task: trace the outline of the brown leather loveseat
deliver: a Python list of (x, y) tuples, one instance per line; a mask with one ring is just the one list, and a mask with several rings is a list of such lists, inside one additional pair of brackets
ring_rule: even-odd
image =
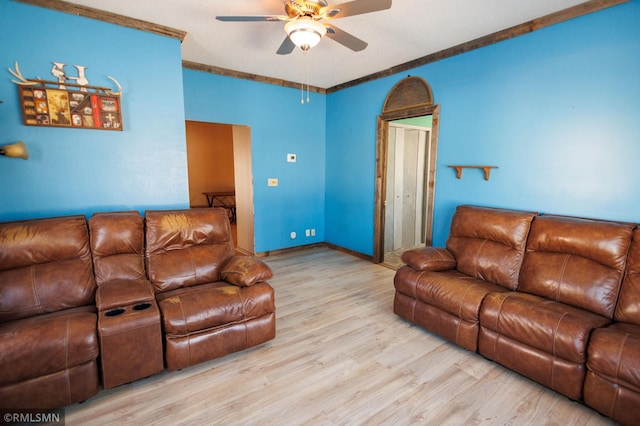
[(396, 290), (394, 312), (401, 317), (441, 336), (471, 351), (477, 352), (574, 400), (580, 401), (624, 424), (635, 423), (640, 403), (640, 232), (634, 224), (471, 206), (459, 206), (454, 215), (446, 248), (426, 247), (404, 252), (402, 259), (407, 265), (397, 271), (394, 282)]
[(165, 368), (175, 370), (263, 343), (275, 337), (275, 314), (274, 291), (266, 281), (273, 276), (269, 266), (252, 257), (235, 255), (228, 216), (223, 209), (147, 211), (144, 217), (137, 212), (97, 213), (87, 220), (84, 216), (52, 218), (0, 223), (0, 409), (55, 409), (88, 399), (99, 391), (99, 387), (110, 388), (151, 375)]

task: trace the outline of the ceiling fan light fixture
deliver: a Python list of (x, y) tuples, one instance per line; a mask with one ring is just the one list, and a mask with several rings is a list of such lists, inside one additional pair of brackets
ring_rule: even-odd
[(293, 43), (304, 51), (306, 51), (317, 45), (327, 32), (325, 26), (318, 22), (310, 18), (304, 17), (288, 22), (285, 26), (285, 31)]

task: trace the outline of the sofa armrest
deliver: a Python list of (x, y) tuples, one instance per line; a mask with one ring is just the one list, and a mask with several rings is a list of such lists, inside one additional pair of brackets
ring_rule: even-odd
[(406, 251), (402, 254), (401, 259), (404, 263), (416, 270), (421, 271), (442, 271), (454, 269), (456, 266), (456, 260), (450, 251), (445, 248), (439, 247), (422, 247)]
[(96, 289), (96, 306), (99, 312), (109, 310), (114, 308), (155, 301), (155, 295), (151, 283), (146, 280), (137, 280), (120, 279), (107, 282)]
[(231, 284), (241, 287), (248, 287), (260, 282), (264, 282), (273, 276), (272, 270), (263, 262), (255, 258), (248, 256), (233, 256), (224, 266), (221, 271), (221, 279)]

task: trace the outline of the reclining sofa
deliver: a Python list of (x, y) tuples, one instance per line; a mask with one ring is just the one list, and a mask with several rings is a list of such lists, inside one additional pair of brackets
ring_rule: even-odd
[(401, 258), (406, 264), (395, 273), (394, 313), (462, 347), (503, 365), (574, 400), (579, 401), (623, 424), (637, 423), (640, 404), (640, 228), (633, 224), (464, 205), (458, 206), (453, 217), (446, 247), (425, 247), (406, 251)]
[(149, 376), (165, 369), (176, 370), (263, 343), (275, 337), (275, 309), (273, 288), (266, 282), (273, 274), (266, 264), (252, 257), (235, 255), (228, 217), (224, 209), (146, 211), (144, 217), (137, 212), (98, 213), (87, 220), (83, 215), (0, 223), (0, 409), (57, 409), (85, 400), (96, 394), (101, 386), (106, 389)]

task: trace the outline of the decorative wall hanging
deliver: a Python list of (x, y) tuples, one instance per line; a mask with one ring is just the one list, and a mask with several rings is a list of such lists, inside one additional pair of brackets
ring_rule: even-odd
[(73, 65), (77, 70), (77, 77), (67, 75), (65, 71), (65, 64), (58, 62), (53, 62), (51, 73), (58, 81), (50, 81), (39, 79), (28, 79), (24, 78), (16, 61), (14, 71), (9, 67), (9, 72), (19, 80), (11, 80), (18, 85), (23, 115), (24, 124), (30, 126), (41, 126), (109, 130), (123, 130), (121, 107), (122, 88), (115, 78), (108, 76), (118, 87), (118, 91), (113, 91), (109, 88), (95, 86), (91, 86), (85, 74), (86, 66)]

